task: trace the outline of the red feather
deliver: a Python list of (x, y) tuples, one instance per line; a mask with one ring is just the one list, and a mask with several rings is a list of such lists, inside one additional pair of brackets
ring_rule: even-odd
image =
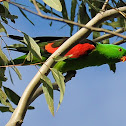
[[(94, 48), (95, 50), (95, 46), (93, 44), (85, 43), (83, 44), (78, 44), (71, 49), (70, 51), (65, 54), (65, 56), (67, 56), (71, 55), (70, 59), (71, 58), (79, 58), (81, 56), (88, 54), (88, 52), (93, 50)], [(45, 46), (46, 51), (48, 51), (49, 53), (53, 53), (60, 47), (57, 47), (53, 48), (52, 45), (54, 43), (49, 43), (49, 44)]]

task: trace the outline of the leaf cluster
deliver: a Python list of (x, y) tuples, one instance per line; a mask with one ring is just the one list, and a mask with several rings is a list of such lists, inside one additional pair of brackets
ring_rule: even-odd
[[(80, 23), (81, 24), (87, 24), (97, 13), (101, 13), (106, 10), (112, 9), (113, 8), (125, 6), (125, 0), (111, 0), (111, 2), (108, 2), (104, 11), (102, 8), (104, 4), (105, 0), (70, 0), (70, 4), (69, 8), (66, 3), (67, 3), (67, 0), (44, 0), (42, 1), (36, 1), (38, 7), (42, 13), (56, 17)], [(6, 48), (21, 49), (23, 53), (26, 49), (26, 47), (28, 52), (25, 58), (26, 58), (27, 61), (32, 61), (34, 57), (35, 58), (41, 62), (45, 61), (44, 57), (41, 55), (44, 48), (40, 48), (36, 40), (35, 40), (31, 37), (25, 33), (21, 31), (14, 28), (13, 28), (22, 34), (24, 39), (20, 40), (21, 44), (15, 44), (10, 46), (6, 45)], [(2, 112), (6, 112), (11, 111), (12, 113), (14, 109), (11, 104), (11, 103), (18, 104), (20, 98), (15, 92), (8, 88), (4, 86), (2, 82), (8, 80), (5, 76), (5, 72), (6, 68), (4, 67), (0, 67), (0, 101), (2, 105), (1, 107), (0, 105), (0, 111)], [(10, 13), (9, 4), (7, 1), (4, 1), (0, 3), (0, 32), (4, 32), (8, 37), (8, 32), (6, 28), (5, 29), (5, 24), (9, 24), (10, 22), (15, 23), (17, 19), (18, 21), (18, 16)], [(51, 111), (52, 115), (54, 115), (54, 102), (53, 91), (54, 93), (53, 85), (49, 79), (49, 78), (42, 74), (41, 81), (43, 83), (42, 88), (50, 111)], [(119, 29), (120, 28), (126, 28), (126, 14), (121, 12), (118, 10), (120, 14), (120, 17), (114, 19), (110, 18), (104, 22), (98, 25), (99, 28), (106, 28), (114, 31)], [(64, 77), (61, 72), (60, 72), (53, 68), (50, 68), (51, 71), (57, 85), (58, 85), (60, 92), (60, 98), (57, 110), (58, 109), (63, 100), (63, 97), (65, 92), (65, 88)], [(9, 60), (1, 48), (0, 49), (0, 66), (7, 66), (10, 61), (14, 66), (14, 64), (12, 58)], [(70, 36), (80, 29), (80, 27), (77, 27), (73, 26), (75, 25), (69, 24), (64, 25), (70, 27)], [(27, 21), (34, 25), (35, 25), (33, 20), (32, 22), (29, 16), (28, 16), (22, 8), (18, 7), (18, 8), (23, 16), (27, 19)], [(99, 32), (93, 31), (91, 35), (93, 39), (97, 38), (103, 35), (103, 34)], [(17, 68), (15, 66), (10, 67), (15, 71), (20, 79), (21, 79), (21, 75)], [(115, 71), (116, 68), (115, 64), (110, 64), (110, 69), (114, 71)], [(106, 38), (108, 39), (103, 39), (102, 43), (110, 43), (110, 38)], [(18, 5), (23, 6), (21, 7), (28, 8), (25, 5), (16, 3)], [(10, 71), (9, 69), (9, 71), (10, 77), (13, 83), (12, 77)], [(54, 22), (50, 21), (50, 26), (52, 26)], [(34, 5), (32, 0), (28, 1), (33, 5)], [(66, 60), (61, 58), (56, 61), (62, 60)], [(43, 43), (42, 47), (46, 44), (46, 40), (45, 43)], [(1, 35), (1, 40), (4, 41), (2, 37)], [(61, 26), (62, 29), (65, 26)]]

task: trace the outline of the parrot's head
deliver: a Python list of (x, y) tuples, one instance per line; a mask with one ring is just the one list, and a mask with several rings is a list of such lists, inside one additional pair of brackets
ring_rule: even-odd
[(109, 44), (98, 44), (97, 50), (98, 49), (100, 53), (100, 54), (104, 55), (106, 57), (111, 60), (111, 61), (116, 63), (117, 62), (123, 61), (122, 62), (126, 61), (126, 49), (123, 48), (117, 45)]

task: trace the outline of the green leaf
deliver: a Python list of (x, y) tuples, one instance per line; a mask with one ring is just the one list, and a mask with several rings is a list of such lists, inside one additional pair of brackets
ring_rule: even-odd
[(69, 19), (66, 7), (65, 1), (64, 0), (60, 0), (62, 7), (62, 14), (63, 18), (68, 20)]
[(27, 16), (22, 10), (22, 9), (19, 8), (20, 11), (25, 18), (33, 25), (35, 24), (27, 17)]
[(0, 56), (2, 60), (3, 60), (5, 64), (8, 64), (9, 61), (7, 57), (3, 52), (1, 49), (1, 45), (0, 48)]
[(72, 55), (73, 54), (66, 56), (59, 56), (53, 59), (57, 62), (62, 61), (67, 59), (71, 57)]
[(45, 3), (52, 8), (54, 8), (56, 10), (61, 12), (62, 10), (62, 6), (59, 0), (43, 0), (44, 4)]
[(7, 32), (3, 25), (0, 23), (0, 32), (5, 32), (7, 35)]
[(3, 112), (13, 112), (9, 110), (11, 109), (8, 107), (0, 106), (0, 111)]
[[(13, 20), (19, 18), (15, 15), (11, 15), (7, 8), (5, 7), (1, 4), (0, 5), (0, 14), (1, 16), (6, 18), (11, 19), (12, 23), (13, 22), (15, 21)], [(6, 4), (6, 6), (7, 6), (7, 5)]]
[[(37, 4), (39, 8), (39, 10), (40, 8), (43, 12), (52, 14), (58, 17), (63, 18), (61, 16), (53, 12), (46, 8), (47, 7), (41, 4), (41, 3), (36, 1)], [(34, 1), (30, 0), (31, 3), (34, 3), (32, 2)]]
[(64, 79), (65, 79), (61, 72), (55, 69), (56, 68), (51, 68), (52, 74), (56, 82), (59, 87), (60, 91), (60, 98), (57, 110), (58, 110), (63, 100), (64, 95), (65, 91), (65, 86)]
[(14, 66), (12, 67), (11, 67), (16, 73), (18, 76), (20, 80), (22, 80), (22, 76), (19, 70)]
[(8, 106), (10, 111), (13, 112), (14, 110), (12, 107), (12, 106), (7, 98), (7, 95), (3, 92), (1, 88), (0, 89), (0, 98), (1, 104), (6, 105), (4, 106)]
[(109, 39), (106, 39), (101, 42), (104, 44), (109, 44)]
[[(3, 87), (5, 92), (7, 96), (10, 100), (11, 101), (16, 105), (18, 105), (19, 99), (20, 101), (20, 96), (15, 93), (15, 92), (10, 89), (6, 87)], [(31, 110), (35, 108), (33, 106), (29, 106), (29, 107), (27, 108)]]
[(42, 88), (46, 99), (46, 101), (48, 105), (50, 111), (53, 116), (54, 116), (54, 106), (53, 93), (53, 87), (51, 82), (48, 77), (47, 77), (44, 75), (42, 75), (41, 80), (43, 84)]
[[(72, 0), (71, 5), (71, 20), (74, 21), (76, 9), (77, 4), (77, 0)], [(70, 30), (70, 35), (72, 35), (74, 25), (70, 25), (71, 29)]]
[(18, 105), (19, 99), (20, 101), (20, 96), (19, 96), (14, 92), (10, 89), (6, 87), (3, 86), (5, 92), (7, 96), (10, 100), (11, 101), (16, 105)]
[(86, 7), (83, 1), (82, 2), (79, 7), (78, 19), (78, 23), (85, 24), (90, 20), (90, 18), (86, 10)]
[(31, 61), (32, 63), (33, 59), (33, 55), (30, 51), (27, 55), (27, 61)]
[(100, 32), (98, 32), (94, 31), (93, 34), (93, 39), (94, 39), (100, 36)]
[(9, 5), (7, 1), (3, 1), (3, 5), (9, 10)]
[(14, 84), (11, 74), (10, 68), (9, 70), (8, 68), (9, 72), (10, 79), (12, 83), (13, 84)]
[(40, 49), (36, 42), (35, 43), (34, 39), (27, 35), (28, 34), (23, 33), (24, 35), (24, 41), (27, 45), (30, 52), (37, 58), (41, 61), (42, 57), (41, 56)]

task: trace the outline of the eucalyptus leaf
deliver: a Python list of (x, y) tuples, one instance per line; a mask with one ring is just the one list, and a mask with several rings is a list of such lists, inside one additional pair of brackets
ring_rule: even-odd
[(57, 112), (63, 100), (64, 95), (65, 91), (65, 84), (64, 79), (65, 79), (61, 72), (55, 69), (56, 68), (51, 68), (51, 71), (54, 78), (56, 82), (59, 87), (60, 91), (60, 98), (59, 103), (57, 108)]
[(0, 107), (0, 111), (3, 112), (13, 112), (9, 110), (11, 109), (9, 107), (1, 106)]
[(7, 32), (3, 25), (0, 23), (0, 32), (5, 32), (7, 35)]
[[(47, 6), (42, 5), (40, 2), (36, 1), (37, 5), (38, 5), (39, 9), (46, 13), (49, 13), (61, 18), (63, 17), (59, 15), (54, 12), (53, 12), (50, 10), (45, 7)], [(34, 1), (30, 0), (31, 3), (34, 3), (32, 2)]]
[(64, 0), (60, 0), (62, 7), (62, 14), (63, 18), (68, 20), (69, 19), (66, 7), (65, 1)]
[[(6, 94), (10, 101), (11, 101), (16, 105), (18, 105), (19, 99), (20, 101), (20, 96), (15, 93), (15, 92), (10, 89), (6, 87), (3, 87)], [(27, 108), (31, 110), (35, 108), (33, 106), (29, 106), (29, 107)]]
[(20, 96), (18, 96), (15, 92), (8, 88), (3, 86), (5, 92), (7, 96), (10, 100), (11, 101), (16, 105), (18, 105), (19, 99), (20, 101)]
[(62, 6), (60, 2), (60, 0), (43, 0), (44, 4), (45, 3), (52, 8), (56, 10), (61, 12), (62, 10)]
[(51, 82), (49, 78), (44, 75), (43, 76), (42, 74), (41, 81), (43, 84), (42, 88), (46, 99), (46, 101), (48, 105), (50, 111), (53, 116), (54, 116), (54, 106), (53, 93), (53, 87)]
[(22, 80), (22, 76), (19, 70), (14, 66), (12, 67), (11, 67), (16, 73), (18, 76), (20, 80)]
[(12, 107), (12, 106), (7, 98), (7, 95), (3, 92), (1, 88), (0, 89), (0, 100), (1, 104), (6, 105), (4, 106), (8, 106), (10, 111), (13, 112), (14, 110)]
[[(71, 20), (74, 21), (75, 15), (77, 4), (77, 0), (72, 0), (71, 3)], [(70, 25), (71, 29), (70, 30), (70, 35), (72, 35), (74, 25)]]
[(27, 17), (27, 16), (22, 10), (22, 9), (19, 8), (20, 11), (25, 18), (33, 25), (35, 24)]
[(9, 61), (7, 57), (4, 53), (1, 48), (1, 45), (0, 48), (0, 56), (2, 60), (3, 60), (5, 64), (8, 64)]
[(24, 35), (24, 41), (27, 45), (30, 52), (37, 58), (41, 61), (42, 57), (41, 58), (40, 48), (34, 40), (34, 39), (27, 35), (28, 34), (23, 33)]

